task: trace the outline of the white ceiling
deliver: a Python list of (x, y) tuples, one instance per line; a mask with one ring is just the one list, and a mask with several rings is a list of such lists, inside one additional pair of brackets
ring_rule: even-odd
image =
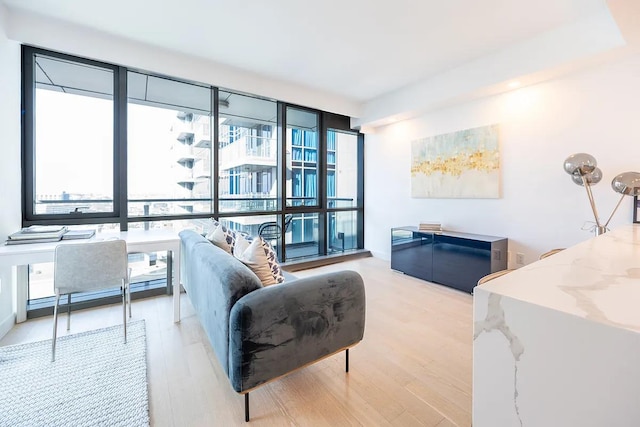
[(81, 0), (2, 0), (10, 10), (24, 11), (87, 27), (113, 35), (188, 54), (271, 78), (337, 94), (359, 102), (366, 102), (502, 50), (548, 31), (571, 24), (606, 8), (605, 0), (323, 0), (311, 2), (302, 0), (191, 0), (171, 1), (113, 0), (100, 2)]

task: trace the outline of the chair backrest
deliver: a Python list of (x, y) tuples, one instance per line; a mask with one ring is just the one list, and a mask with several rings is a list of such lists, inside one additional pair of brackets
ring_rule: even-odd
[(258, 235), (266, 239), (276, 239), (280, 237), (280, 226), (275, 222), (265, 222), (260, 225), (258, 231)]
[(477, 284), (480, 285), (494, 279), (513, 271), (514, 270), (508, 269), (504, 269), (506, 270), (502, 270), (486, 275), (479, 279)]
[(285, 217), (284, 226), (285, 232), (289, 230), (288, 229), (291, 223), (293, 218), (293, 214), (287, 214)]
[(539, 259), (541, 260), (564, 250), (564, 248), (556, 248), (554, 249), (553, 249), (540, 255)]
[(123, 280), (128, 283), (128, 263), (126, 243), (124, 240), (107, 240), (103, 241), (74, 244), (61, 244), (56, 247), (54, 259), (54, 289), (60, 294), (111, 288), (122, 286)]
[[(260, 224), (258, 231), (258, 235), (266, 239), (279, 239), (281, 236), (281, 229), (279, 224), (275, 221), (270, 221)], [(286, 233), (291, 223), (294, 214), (286, 214), (284, 221), (284, 229)]]

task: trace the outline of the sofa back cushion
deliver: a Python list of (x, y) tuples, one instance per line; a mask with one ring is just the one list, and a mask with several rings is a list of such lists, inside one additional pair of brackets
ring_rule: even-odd
[(282, 283), (285, 279), (277, 259), (277, 254), (271, 246), (266, 240), (259, 236), (251, 239), (247, 239), (241, 235), (237, 235), (233, 252), (234, 256), (253, 271), (260, 280), (263, 286)]
[(212, 244), (196, 232), (189, 230), (179, 232), (182, 243), (183, 277), (183, 284), (189, 298), (197, 313), (223, 369), (228, 375), (229, 363), (228, 359), (229, 351), (229, 317), (230, 311), (236, 301), (251, 292), (262, 287), (258, 278), (251, 270), (224, 250)]
[(205, 238), (215, 245), (221, 248), (232, 255), (235, 244), (236, 236), (233, 230), (228, 229), (227, 227), (214, 220), (212, 222), (213, 225), (210, 231), (207, 234)]

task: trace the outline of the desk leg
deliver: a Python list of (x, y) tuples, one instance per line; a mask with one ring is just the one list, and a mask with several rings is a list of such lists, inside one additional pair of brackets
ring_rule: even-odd
[(16, 310), (16, 323), (25, 322), (27, 318), (28, 286), (28, 265), (18, 265), (16, 268), (16, 301), (17, 305)]
[(166, 280), (171, 280), (173, 291), (173, 303), (174, 319), (174, 323), (180, 322), (180, 293), (181, 289), (180, 282), (180, 262), (179, 258), (176, 263), (175, 251), (167, 251), (168, 261), (168, 269), (167, 267), (168, 279)]

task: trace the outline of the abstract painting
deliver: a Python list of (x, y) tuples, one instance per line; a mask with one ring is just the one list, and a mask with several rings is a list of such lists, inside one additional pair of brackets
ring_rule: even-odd
[(500, 198), (500, 190), (499, 125), (495, 124), (420, 139), (412, 141), (411, 194), (412, 198)]

